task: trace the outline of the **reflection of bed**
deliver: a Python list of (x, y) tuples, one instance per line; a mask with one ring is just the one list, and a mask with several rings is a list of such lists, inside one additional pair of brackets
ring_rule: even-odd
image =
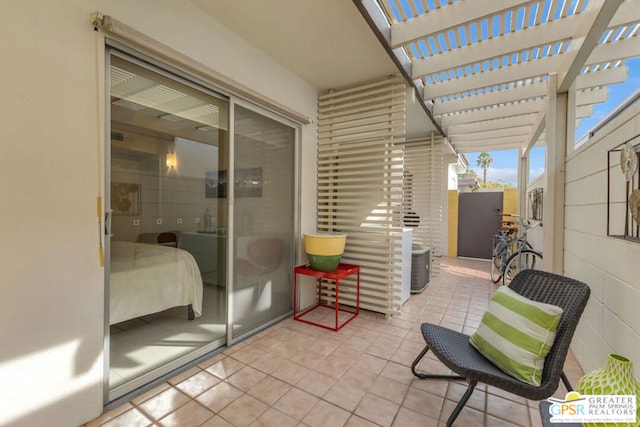
[(116, 323), (165, 310), (173, 307), (191, 305), (196, 317), (201, 316), (203, 288), (200, 272), (194, 258), (187, 252), (180, 249), (158, 245), (118, 241), (113, 241), (111, 245), (110, 286), (110, 324)]

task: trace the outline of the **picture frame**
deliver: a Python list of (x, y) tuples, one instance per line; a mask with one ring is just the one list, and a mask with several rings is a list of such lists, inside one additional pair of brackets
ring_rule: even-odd
[[(236, 169), (234, 179), (234, 193), (235, 197), (262, 197), (263, 187), (263, 169), (260, 167), (252, 168)], [(225, 169), (220, 171), (215, 171), (205, 172), (205, 198), (224, 198), (228, 197), (228, 173)]]
[(133, 183), (111, 182), (110, 204), (114, 215), (118, 215), (139, 216), (141, 213), (141, 204), (140, 200), (141, 194), (141, 185)]
[(543, 188), (536, 188), (528, 192), (528, 202), (529, 208), (528, 217), (533, 220), (542, 221), (543, 217)]

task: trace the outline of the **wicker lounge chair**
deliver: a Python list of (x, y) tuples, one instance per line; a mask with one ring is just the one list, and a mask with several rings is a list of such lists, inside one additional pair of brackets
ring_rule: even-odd
[[(411, 368), (414, 375), (422, 379), (466, 380), (469, 386), (448, 419), (447, 426), (451, 426), (465, 405), (478, 382), (484, 383), (532, 400), (541, 400), (550, 397), (556, 390), (561, 378), (568, 390), (573, 389), (563, 372), (563, 367), (575, 329), (589, 298), (590, 290), (586, 284), (566, 277), (535, 270), (525, 270), (518, 274), (510, 284), (510, 288), (529, 299), (562, 307), (564, 311), (561, 317), (555, 341), (545, 361), (541, 385), (537, 387), (521, 381), (505, 373), (484, 357), (469, 343), (469, 336), (434, 324), (424, 323), (421, 327), (426, 346), (413, 363)], [(429, 350), (456, 375), (435, 375), (418, 371), (418, 364)]]

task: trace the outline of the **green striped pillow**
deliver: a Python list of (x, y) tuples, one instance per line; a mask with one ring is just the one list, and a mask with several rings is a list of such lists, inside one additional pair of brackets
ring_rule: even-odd
[(545, 357), (549, 352), (554, 341), (559, 321), (563, 310), (559, 307), (552, 305), (533, 301), (524, 297), (504, 285), (493, 296), (488, 309), (483, 316), (477, 331), (470, 338), (470, 344), (503, 371), (525, 382), (535, 386), (540, 386)]

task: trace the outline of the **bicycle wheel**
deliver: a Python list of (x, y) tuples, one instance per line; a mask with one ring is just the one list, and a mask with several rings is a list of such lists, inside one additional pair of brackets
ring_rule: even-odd
[(497, 241), (495, 245), (491, 261), (490, 272), (491, 279), (493, 283), (498, 283), (502, 278), (504, 263), (507, 253), (507, 243), (504, 241)]
[(511, 280), (522, 270), (539, 268), (542, 266), (542, 255), (541, 253), (531, 249), (524, 249), (515, 253), (507, 260), (503, 275), (503, 285), (508, 286)]
[(500, 267), (497, 265), (501, 262), (494, 257), (491, 261), (490, 272), (491, 279), (493, 283), (497, 283), (502, 279), (502, 275), (500, 271)]
[(531, 250), (535, 251), (532, 246), (528, 241), (524, 240), (521, 240), (517, 242), (519, 248), (523, 250)]

